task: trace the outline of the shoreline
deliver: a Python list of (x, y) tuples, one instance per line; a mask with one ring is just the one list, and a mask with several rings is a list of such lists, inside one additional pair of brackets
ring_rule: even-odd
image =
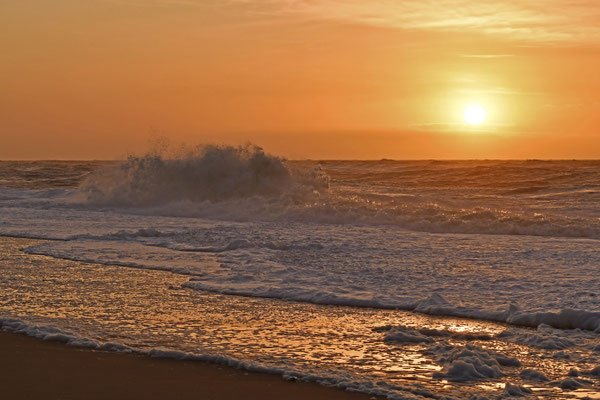
[(153, 358), (146, 355), (112, 352), (78, 347), (47, 341), (22, 334), (0, 331), (0, 352), (3, 361), (0, 376), (0, 385), (3, 395), (16, 399), (79, 399), (83, 398), (94, 400), (119, 398), (152, 400), (157, 399), (182, 399), (192, 397), (200, 397), (204, 399), (302, 399), (363, 400), (377, 398), (371, 395), (349, 392), (333, 387), (329, 387), (314, 383), (286, 381), (279, 376), (265, 373), (251, 372), (201, 361), (177, 360)]

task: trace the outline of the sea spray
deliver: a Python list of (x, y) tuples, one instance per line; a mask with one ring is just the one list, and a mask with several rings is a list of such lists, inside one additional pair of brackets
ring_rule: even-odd
[(209, 145), (190, 149), (177, 156), (159, 152), (153, 152), (140, 156), (130, 156), (125, 162), (101, 169), (87, 178), (78, 189), (77, 200), (94, 205), (127, 206), (149, 206), (177, 201), (212, 202), (253, 197), (274, 198), (284, 196), (302, 196), (328, 187), (328, 177), (318, 169), (291, 169), (283, 158), (268, 155), (259, 146), (249, 145), (236, 147)]

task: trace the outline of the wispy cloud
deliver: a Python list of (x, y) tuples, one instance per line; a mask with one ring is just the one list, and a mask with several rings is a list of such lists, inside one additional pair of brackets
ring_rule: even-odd
[(473, 126), (469, 125), (465, 122), (435, 122), (433, 123), (427, 123), (411, 124), (410, 127), (418, 131), (450, 132), (451, 133), (468, 131), (469, 132), (487, 132), (492, 133), (502, 129), (513, 128), (516, 124), (498, 123), (487, 122), (479, 126)]
[(547, 95), (547, 93), (541, 92), (537, 92), (525, 91), (507, 88), (497, 87), (492, 87), (485, 89), (458, 89), (457, 92), (458, 93), (470, 95), (503, 95), (507, 96), (516, 95), (525, 96), (523, 95), (532, 96), (542, 96)]
[(576, 44), (600, 44), (600, 0), (577, 0), (566, 2), (562, 0), (483, 0), (479, 1), (467, 0), (284, 0), (103, 0), (118, 3), (139, 6), (191, 7), (196, 6), (220, 8), (227, 7), (262, 16), (299, 15), (314, 19), (335, 20), (385, 27), (439, 31), (471, 31), (501, 36), (525, 42)]
[(334, 19), (387, 27), (394, 27), (410, 29), (463, 31), (477, 31), (487, 34), (500, 35), (517, 40), (545, 42), (600, 43), (600, 3), (596, 0), (584, 0), (565, 2), (561, 0), (493, 0), (483, 1), (461, 0), (372, 0), (368, 1), (360, 0), (228, 0), (228, 4), (244, 7), (248, 12), (283, 14), (302, 14), (315, 18)]
[(462, 54), (461, 57), (466, 58), (475, 58), (486, 59), (507, 58), (513, 57), (516, 55), (512, 54)]

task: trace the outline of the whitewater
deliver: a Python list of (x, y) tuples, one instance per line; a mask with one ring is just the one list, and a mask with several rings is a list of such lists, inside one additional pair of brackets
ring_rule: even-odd
[[(207, 360), (397, 398), (495, 398), (499, 396), (598, 398), (600, 355), (600, 252), (600, 161), (289, 161), (265, 153), (258, 147), (206, 146), (170, 154), (155, 152), (118, 162), (0, 162), (0, 235), (7, 237), (3, 243), (0, 313), (3, 329), (95, 348)], [(78, 311), (58, 306), (74, 283), (81, 282), (99, 298), (116, 299), (124, 310), (131, 309), (132, 297), (146, 308), (163, 307), (174, 321), (186, 313), (198, 319), (168, 324), (170, 318), (86, 308)], [(267, 341), (247, 338), (251, 325), (254, 334), (267, 330), (274, 336)], [(250, 324), (242, 309), (261, 319)], [(273, 346), (273, 337), (290, 337)], [(58, 266), (70, 265), (57, 275)]]

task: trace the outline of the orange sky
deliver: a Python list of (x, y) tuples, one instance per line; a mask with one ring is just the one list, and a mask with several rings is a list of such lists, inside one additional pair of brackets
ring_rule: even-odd
[[(60, 159), (117, 158), (142, 149), (150, 139), (162, 136), (177, 142), (235, 144), (252, 141), (270, 152), (292, 158), (439, 158), (600, 158), (600, 3), (596, 0), (564, 2), (559, 0), (501, 1), (283, 0), (18, 0), (0, 2), (0, 159)], [(481, 104), (488, 113), (485, 123), (476, 127), (466, 126), (461, 113), (468, 104)]]

